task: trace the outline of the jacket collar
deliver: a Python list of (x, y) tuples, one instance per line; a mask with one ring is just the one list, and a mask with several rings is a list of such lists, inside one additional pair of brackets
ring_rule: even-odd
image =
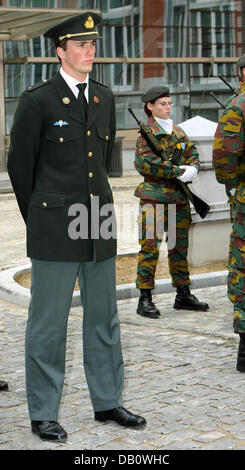
[(147, 123), (152, 130), (154, 135), (156, 136), (169, 137), (173, 136), (178, 140), (183, 137), (183, 134), (181, 134), (180, 128), (174, 124), (173, 123), (173, 127), (172, 134), (171, 135), (166, 132), (154, 118), (153, 116), (150, 116), (148, 119)]
[(240, 92), (241, 90), (241, 93), (245, 92), (245, 82), (243, 81), (241, 85)]
[(169, 136), (169, 135), (160, 125), (157, 120), (155, 120), (153, 116), (150, 116), (148, 119), (147, 123), (151, 128), (153, 132), (154, 136), (163, 135)]

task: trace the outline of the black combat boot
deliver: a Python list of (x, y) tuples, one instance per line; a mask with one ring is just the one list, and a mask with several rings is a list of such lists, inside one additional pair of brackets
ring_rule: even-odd
[(182, 286), (178, 286), (177, 289), (177, 294), (175, 299), (174, 308), (177, 309), (193, 310), (200, 311), (207, 311), (209, 308), (208, 304), (203, 302), (198, 301), (198, 300), (195, 296), (190, 293), (190, 290), (188, 285), (184, 285)]
[(237, 371), (241, 372), (245, 372), (245, 333), (239, 333), (240, 339), (238, 350), (237, 363), (237, 368), (236, 366)]
[(4, 391), (8, 390), (8, 386), (7, 382), (6, 382), (2, 380), (0, 380), (0, 391)]
[(158, 318), (160, 317), (160, 313), (152, 301), (151, 290), (149, 289), (140, 289), (141, 293), (138, 304), (137, 313), (140, 315), (151, 318)]

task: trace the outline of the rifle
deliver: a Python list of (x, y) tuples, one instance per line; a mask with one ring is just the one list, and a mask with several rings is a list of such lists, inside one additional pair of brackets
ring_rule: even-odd
[[(172, 158), (168, 159), (164, 153), (162, 147), (160, 143), (153, 134), (152, 131), (147, 129), (146, 125), (138, 120), (135, 115), (131, 107), (129, 105), (128, 110), (136, 121), (140, 129), (139, 131), (146, 141), (154, 153), (166, 161), (169, 161), (174, 164), (178, 163), (179, 163), (184, 153), (179, 147), (174, 153)], [(188, 200), (191, 201), (197, 213), (204, 219), (209, 211), (210, 207), (206, 202), (201, 199), (190, 190), (187, 184), (182, 182), (176, 178), (174, 180), (179, 187), (181, 192), (185, 195)], [(174, 159), (174, 163), (173, 162), (173, 157)]]
[(232, 90), (232, 92), (238, 96), (239, 94), (229, 83), (222, 75), (218, 75), (219, 78)]
[(215, 93), (210, 92), (209, 94), (211, 95), (213, 99), (215, 99), (217, 103), (222, 107), (220, 108), (226, 109), (226, 106), (223, 104), (221, 102), (214, 94)]

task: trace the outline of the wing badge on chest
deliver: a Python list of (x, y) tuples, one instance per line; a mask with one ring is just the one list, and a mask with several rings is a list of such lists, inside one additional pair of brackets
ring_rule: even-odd
[(66, 121), (60, 120), (55, 122), (54, 121), (53, 126), (57, 126), (62, 127), (68, 125), (68, 122)]

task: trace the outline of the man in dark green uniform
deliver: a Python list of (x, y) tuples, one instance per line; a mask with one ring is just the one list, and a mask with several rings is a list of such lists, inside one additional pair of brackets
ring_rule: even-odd
[(234, 332), (238, 334), (240, 338), (238, 350), (237, 363), (237, 370), (241, 372), (245, 372), (245, 53), (238, 60), (237, 64), (239, 72), (239, 81), (240, 89), (234, 97), (228, 103), (224, 112), (219, 121), (215, 135), (213, 150), (213, 160), (216, 177), (218, 182), (225, 185), (227, 195), (231, 204), (231, 212), (232, 230), (230, 238), (230, 242), (228, 266), (228, 296), (234, 307)]
[(139, 242), (141, 246), (138, 259), (136, 286), (141, 291), (137, 310), (137, 314), (151, 318), (159, 318), (160, 312), (152, 301), (151, 292), (155, 285), (155, 273), (164, 231), (169, 235), (168, 220), (174, 219), (169, 225), (174, 225), (176, 237), (175, 241), (168, 239), (168, 256), (169, 268), (173, 286), (177, 289), (177, 293), (174, 304), (174, 309), (184, 309), (200, 311), (205, 311), (209, 308), (207, 303), (199, 301), (190, 291), (189, 287), (190, 283), (187, 257), (188, 249), (188, 233), (191, 221), (189, 203), (178, 187), (177, 178), (184, 182), (190, 182), (197, 175), (200, 166), (199, 157), (196, 147), (188, 138), (185, 133), (179, 126), (175, 125), (170, 117), (171, 111), (171, 101), (168, 87), (161, 86), (151, 88), (141, 97), (145, 105), (144, 109), (148, 117), (147, 127), (158, 140), (167, 157), (171, 158), (177, 146), (181, 147), (183, 155), (180, 167), (174, 165), (169, 161), (165, 161), (155, 154), (144, 137), (140, 136), (136, 143), (135, 166), (138, 172), (144, 177), (144, 181), (137, 186), (135, 195), (140, 198), (140, 214), (139, 221), (140, 233)]
[[(67, 320), (75, 281), (78, 276), (83, 307), (83, 343), (85, 372), (96, 420), (101, 421), (113, 420), (124, 426), (139, 427), (145, 424), (145, 419), (122, 408), (123, 366), (120, 339), (120, 328), (117, 314), (115, 280), (116, 238), (114, 234), (114, 217), (112, 193), (107, 178), (107, 172), (110, 164), (115, 134), (115, 112), (113, 95), (107, 87), (89, 78), (94, 59), (96, 40), (99, 36), (95, 26), (100, 22), (100, 16), (89, 11), (65, 21), (51, 28), (44, 35), (54, 40), (61, 63), (60, 72), (51, 79), (35, 86), (23, 93), (16, 113), (11, 134), (11, 142), (8, 160), (8, 170), (22, 215), (27, 226), (27, 253), (32, 261), (32, 275), (31, 298), (26, 334), (26, 370), (27, 398), (32, 431), (44, 439), (62, 441), (67, 438), (67, 434), (57, 421), (64, 378)], [(109, 218), (113, 229), (104, 230)], [(108, 218), (102, 209), (108, 208)]]

